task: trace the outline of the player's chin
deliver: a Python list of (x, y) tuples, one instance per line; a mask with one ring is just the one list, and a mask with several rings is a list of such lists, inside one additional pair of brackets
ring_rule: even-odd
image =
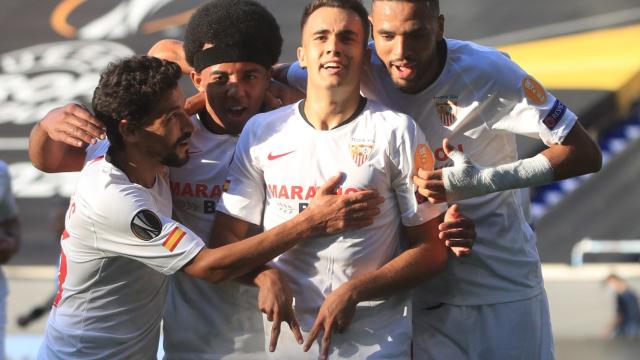
[(188, 162), (189, 158), (188, 147), (184, 151), (180, 150), (170, 154), (163, 158), (164, 159), (160, 162), (164, 165), (172, 167), (180, 167), (184, 165)]

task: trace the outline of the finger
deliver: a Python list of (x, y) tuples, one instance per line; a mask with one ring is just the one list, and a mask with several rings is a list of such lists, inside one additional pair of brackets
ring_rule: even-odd
[(444, 137), (446, 138), (443, 138), (442, 147), (445, 153), (445, 155), (449, 156), (450, 153), (454, 150), (456, 150), (450, 144), (448, 138)]
[(328, 359), (328, 357), (330, 346), (332, 331), (332, 327), (328, 326), (325, 330), (324, 334), (322, 339), (320, 352), (321, 356), (321, 359)]
[(291, 320), (288, 321), (289, 326), (298, 344), (303, 344), (304, 339), (303, 338), (300, 327), (295, 317), (292, 313), (291, 317), (292, 316)]
[(90, 113), (82, 108), (78, 107), (74, 109), (74, 113), (70, 116), (69, 123), (74, 126), (86, 133), (93, 138), (98, 138), (102, 139), (106, 138), (106, 135), (104, 125), (96, 118)]
[(423, 194), (431, 204), (438, 204), (446, 202), (446, 196), (432, 192), (430, 192), (430, 195), (427, 195)]
[(413, 176), (413, 184), (419, 188), (425, 188), (428, 181), (418, 176)]
[(446, 241), (445, 240), (445, 245), (450, 248), (457, 248), (469, 250), (472, 249), (473, 243), (474, 242), (470, 239), (450, 239)]
[(462, 248), (457, 248), (453, 247), (451, 249), (457, 257), (466, 257), (472, 254), (470, 249)]
[(473, 223), (470, 219), (466, 218), (459, 218), (455, 219), (447, 220), (439, 225), (439, 230), (443, 231), (447, 230), (456, 229), (465, 229), (471, 231), (473, 231), (475, 227), (474, 227)]
[(278, 339), (280, 334), (281, 322), (281, 320), (277, 314), (276, 315), (272, 323), (271, 334), (269, 349), (270, 352), (274, 352), (277, 346)]
[(450, 229), (452, 230), (440, 231), (439, 234), (439, 238), (443, 240), (465, 239), (472, 239), (473, 237), (471, 233), (466, 229)]
[(96, 137), (84, 130), (83, 128), (76, 124), (66, 124), (63, 129), (66, 135), (76, 140), (81, 141), (88, 144), (94, 144), (97, 142)]
[[(459, 211), (459, 206), (458, 204), (454, 204), (447, 209), (447, 214), (453, 218), (460, 218), (461, 215)], [(443, 186), (444, 188), (444, 183)]]
[(342, 182), (344, 173), (341, 172), (327, 180), (320, 188), (318, 191), (318, 194), (333, 194), (335, 193), (337, 188)]
[(350, 193), (350, 203), (355, 204), (363, 202), (366, 202), (377, 206), (385, 201), (383, 197), (379, 196), (378, 192), (375, 190), (368, 189), (366, 190), (362, 190), (355, 193)]
[(318, 317), (316, 321), (313, 326), (309, 333), (306, 341), (303, 348), (304, 351), (307, 352), (316, 340), (322, 327), (322, 324)]
[(191, 116), (196, 114), (201, 111), (203, 111), (206, 107), (206, 99), (205, 92), (200, 92), (186, 99), (184, 107), (187, 114)]

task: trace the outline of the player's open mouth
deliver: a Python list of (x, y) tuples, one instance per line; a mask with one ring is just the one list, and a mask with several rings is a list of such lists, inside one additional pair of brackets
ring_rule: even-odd
[(321, 64), (321, 70), (322, 70), (330, 74), (330, 75), (334, 75), (340, 72), (344, 67), (343, 65), (338, 62), (334, 61), (330, 62), (328, 62)]
[(400, 78), (408, 78), (412, 76), (414, 74), (416, 65), (415, 63), (392, 63), (391, 66), (393, 70), (397, 73)]
[(243, 106), (229, 106), (231, 107), (227, 107), (226, 114), (227, 112), (228, 117), (235, 119), (242, 118), (245, 113), (247, 109), (247, 107)]

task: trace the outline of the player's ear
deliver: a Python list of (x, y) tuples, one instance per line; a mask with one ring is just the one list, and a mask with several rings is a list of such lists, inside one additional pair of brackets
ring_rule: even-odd
[(304, 54), (304, 48), (301, 46), (297, 48), (297, 56), (299, 64), (301, 68), (306, 68), (306, 60)]
[(118, 129), (122, 137), (125, 142), (128, 140), (133, 140), (136, 136), (136, 129), (132, 127), (129, 123), (127, 119), (121, 119), (118, 125)]
[(202, 79), (201, 72), (196, 72), (195, 70), (191, 70), (189, 75), (192, 82), (194, 86), (195, 87), (201, 92), (205, 91), (205, 87), (202, 86)]
[(438, 39), (439, 39), (443, 38), (444, 34), (444, 26), (445, 18), (443, 14), (439, 14), (437, 19), (438, 29)]

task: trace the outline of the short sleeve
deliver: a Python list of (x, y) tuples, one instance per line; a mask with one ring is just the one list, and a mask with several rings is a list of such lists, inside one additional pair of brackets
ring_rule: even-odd
[(265, 189), (264, 176), (259, 161), (253, 154), (255, 145), (251, 122), (249, 122), (241, 134), (237, 144), (232, 163), (228, 173), (226, 184), (226, 189), (216, 210), (257, 225), (261, 224), (263, 210), (265, 198)]
[(169, 275), (179, 270), (198, 254), (204, 246), (203, 241), (188, 228), (167, 216), (163, 216), (156, 206), (153, 198), (144, 191), (134, 186), (123, 186), (118, 191), (120, 195), (116, 198), (113, 194), (109, 194), (111, 201), (87, 212), (89, 220), (95, 231), (95, 248), (106, 256), (122, 256), (139, 261), (159, 272)]
[(13, 196), (11, 184), (11, 180), (7, 164), (0, 160), (0, 221), (5, 221), (14, 217), (18, 215), (18, 210), (15, 197)]
[(514, 133), (531, 137), (538, 137), (548, 146), (561, 143), (573, 127), (577, 120), (577, 116), (563, 103), (543, 87), (541, 83), (527, 73), (505, 56), (500, 56), (504, 60), (499, 64), (503, 70), (500, 77), (496, 78), (495, 83), (497, 96), (494, 101), (500, 101), (505, 113), (488, 120), (488, 126), (495, 130), (504, 130)]
[(389, 157), (391, 161), (391, 167), (390, 171), (392, 188), (395, 193), (400, 210), (402, 223), (406, 226), (416, 226), (424, 223), (445, 212), (447, 208), (446, 204), (431, 204), (423, 197), (417, 193), (417, 189), (413, 182), (413, 177), (417, 172), (417, 165), (423, 163), (431, 161), (433, 164), (433, 155), (423, 133), (411, 118), (403, 117), (406, 122), (406, 130), (400, 129), (396, 135), (398, 145), (390, 149)]
[(301, 92), (306, 93), (307, 81), (307, 77), (308, 75), (306, 69), (302, 68), (297, 61), (290, 65), (287, 74), (287, 79), (288, 85), (292, 86), (296, 88)]

